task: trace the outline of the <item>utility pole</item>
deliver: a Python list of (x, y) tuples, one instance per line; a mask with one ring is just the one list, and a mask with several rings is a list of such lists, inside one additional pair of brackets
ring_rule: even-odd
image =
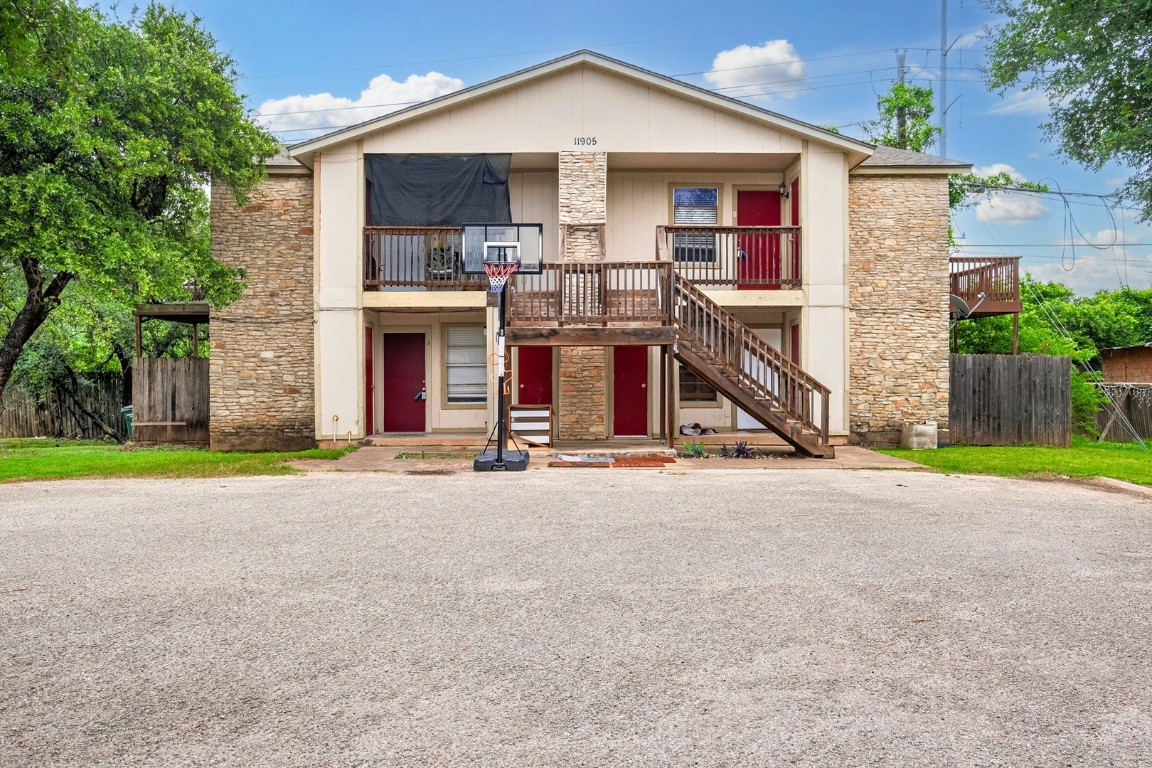
[(905, 53), (901, 50), (897, 55), (897, 79), (901, 91), (896, 113), (896, 127), (897, 143), (900, 148), (904, 149), (908, 149), (907, 128), (907, 111), (902, 92), (905, 85)]
[(959, 38), (950, 45), (948, 41), (947, 13), (948, 5), (948, 0), (941, 0), (941, 28), (940, 91), (939, 107), (940, 119), (940, 149), (939, 156), (947, 157), (947, 113), (950, 107), (947, 98), (948, 72), (948, 64), (947, 57), (951, 47)]

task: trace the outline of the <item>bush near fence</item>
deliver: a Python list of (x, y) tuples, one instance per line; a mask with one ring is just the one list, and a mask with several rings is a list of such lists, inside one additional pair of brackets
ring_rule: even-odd
[(1067, 357), (1036, 355), (951, 355), (949, 438), (954, 445), (1018, 445), (1029, 444), (1067, 447), (1071, 445), (1071, 360)]

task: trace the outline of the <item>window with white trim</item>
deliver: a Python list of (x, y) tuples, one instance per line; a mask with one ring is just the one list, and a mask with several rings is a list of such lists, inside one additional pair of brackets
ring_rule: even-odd
[(475, 404), (487, 402), (486, 334), (484, 325), (474, 327), (449, 327), (445, 329), (445, 378), (446, 402), (450, 404)]
[[(673, 225), (714, 226), (718, 224), (719, 199), (719, 189), (713, 186), (699, 187), (673, 187)], [(673, 260), (677, 262), (714, 262), (716, 258), (716, 245), (715, 236), (711, 234), (676, 234), (673, 240)]]

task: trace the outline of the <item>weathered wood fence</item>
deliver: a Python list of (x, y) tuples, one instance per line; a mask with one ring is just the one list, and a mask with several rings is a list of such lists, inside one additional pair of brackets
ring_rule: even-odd
[(980, 445), (1010, 445), (1031, 444), (1068, 447), (1071, 443), (1071, 360), (1066, 357), (1034, 355), (951, 355), (950, 410), (950, 439), (953, 444)]
[(58, 392), (40, 402), (13, 388), (9, 388), (0, 399), (0, 437), (44, 437), (94, 439), (127, 439), (127, 429), (121, 414), (122, 385), (119, 379), (111, 377), (106, 380), (92, 383), (82, 382), (75, 393)]
[(1115, 406), (1105, 405), (1096, 415), (1096, 426), (1101, 440), (1120, 442), (1132, 442), (1134, 438), (1116, 412), (1123, 415), (1143, 440), (1152, 439), (1152, 384), (1117, 384), (1103, 383), (1097, 385), (1103, 393), (1110, 397)]
[(182, 443), (207, 443), (209, 439), (209, 360), (205, 358), (133, 358), (133, 440), (137, 442)]

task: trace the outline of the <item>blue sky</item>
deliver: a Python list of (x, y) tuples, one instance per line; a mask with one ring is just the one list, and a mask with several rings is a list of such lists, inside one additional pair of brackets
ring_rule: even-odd
[[(895, 80), (897, 49), (905, 52), (910, 81), (940, 89), (941, 3), (909, 0), (869, 3), (828, 0), (790, 4), (746, 0), (646, 3), (594, 0), (577, 3), (412, 1), (174, 0), (175, 6), (196, 15), (236, 61), (242, 76), (240, 88), (268, 126), (289, 143), (467, 85), (479, 83), (583, 47), (816, 124), (839, 126), (845, 134), (864, 138), (859, 124), (876, 116), (876, 98)], [(1133, 211), (1107, 209), (1098, 198), (998, 195), (957, 218), (956, 229), (967, 253), (1024, 256), (1024, 268), (1042, 280), (1059, 280), (1083, 294), (1128, 285), (1138, 288), (1152, 287), (1152, 228), (1137, 225)], [(1127, 177), (1123, 167), (1109, 167), (1095, 174), (1063, 161), (1038, 127), (1047, 114), (1043, 101), (1023, 93), (991, 94), (982, 84), (982, 28), (995, 20), (978, 0), (948, 0), (949, 67), (947, 155), (985, 170), (1001, 170), (1071, 192), (1108, 193)]]

